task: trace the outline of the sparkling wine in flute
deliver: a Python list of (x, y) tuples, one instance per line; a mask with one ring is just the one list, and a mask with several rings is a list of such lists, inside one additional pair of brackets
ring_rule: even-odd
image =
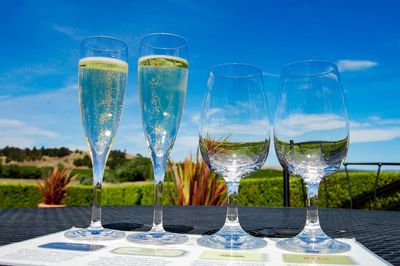
[(122, 231), (112, 229), (104, 228), (101, 222), (101, 211), (102, 183), (106, 162), (117, 131), (118, 126), (123, 106), (128, 70), (127, 57), (128, 59), (128, 47), (124, 42), (116, 38), (107, 36), (94, 36), (84, 39), (81, 43), (80, 50), (81, 56), (78, 65), (78, 91), (81, 113), (82, 122), (86, 141), (89, 147), (93, 168), (93, 187), (92, 210), (91, 221), (89, 227), (85, 228), (73, 228), (65, 232), (64, 236), (70, 239), (77, 240), (112, 240), (124, 238), (126, 234)]
[(185, 101), (188, 73), (188, 65), (187, 61), (181, 58), (170, 56), (145, 56), (139, 59), (139, 96), (141, 104), (142, 118), (145, 134), (151, 150), (159, 157), (166, 155), (172, 147), (177, 134)]
[(127, 240), (137, 243), (158, 245), (173, 244), (179, 244), (188, 241), (188, 237), (184, 235), (165, 231), (163, 224), (163, 206), (162, 202), (165, 172), (166, 172), (166, 165), (177, 134), (184, 106), (188, 76), (187, 43), (184, 38), (175, 34), (167, 33), (151, 33), (142, 37), (139, 50), (138, 71), (138, 88), (140, 108), (143, 127), (145, 136), (151, 155), (154, 177), (154, 197), (153, 224), (150, 231), (139, 233), (133, 233), (127, 236)]
[(79, 60), (79, 90), (82, 119), (87, 142), (90, 147), (92, 152), (101, 155), (109, 152), (112, 142), (117, 130), (120, 116), (122, 111), (128, 67), (127, 63), (121, 60), (108, 58), (94, 57), (88, 57)]

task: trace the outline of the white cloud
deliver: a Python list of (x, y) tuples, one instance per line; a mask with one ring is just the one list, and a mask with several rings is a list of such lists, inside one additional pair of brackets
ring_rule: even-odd
[(35, 146), (35, 138), (38, 137), (52, 138), (56, 138), (60, 137), (60, 134), (54, 131), (40, 128), (31, 125), (26, 122), (18, 120), (12, 119), (0, 119), (0, 129), (1, 127), (0, 136), (0, 140), (1, 146), (14, 146), (22, 148)]
[(197, 135), (184, 135), (180, 136), (178, 135), (172, 151), (171, 154), (170, 158), (179, 160), (184, 160), (184, 157), (189, 155), (192, 154), (192, 156), (195, 156), (197, 150), (198, 144), (199, 139)]
[[(295, 114), (286, 119), (281, 121), (275, 125), (275, 130), (282, 134), (290, 136), (299, 136), (305, 134), (315, 132), (311, 136), (315, 137), (319, 130), (332, 130), (344, 128), (347, 122), (338, 116), (326, 114), (327, 115), (313, 115)], [(377, 116), (372, 116), (363, 121), (349, 121), (350, 129), (350, 142), (355, 143), (376, 142), (393, 140), (400, 137), (400, 119), (382, 119)]]
[(22, 121), (17, 120), (5, 119), (0, 119), (0, 128), (2, 128), (2, 131), (11, 130), (15, 132), (20, 132), (24, 134), (48, 137), (52, 138), (60, 136), (59, 135), (59, 134), (53, 131), (49, 130), (45, 130), (35, 127), (31, 126), (26, 123)]
[(57, 65), (51, 63), (46, 64), (30, 64), (18, 67), (12, 68), (0, 73), (0, 94), (1, 92), (0, 101), (11, 97), (17, 94), (33, 93), (37, 91), (40, 85), (37, 85), (44, 79), (50, 77), (54, 77), (62, 73)]
[(376, 116), (367, 117), (367, 121), (362, 122), (358, 122), (352, 121), (350, 124), (350, 139), (352, 143), (373, 142), (388, 141), (393, 140), (400, 137), (400, 119), (382, 119)]
[(0, 83), (1, 83), (5, 84), (10, 82), (15, 83), (16, 81), (20, 83), (26, 81), (30, 81), (34, 78), (51, 75), (54, 75), (60, 73), (58, 69), (54, 66), (50, 64), (30, 64), (32, 65), (27, 65), (20, 67), (14, 68), (8, 71), (1, 74), (0, 77)]
[(371, 68), (377, 66), (378, 64), (377, 62), (368, 60), (339, 60), (337, 63), (339, 70), (343, 72), (348, 71), (359, 71)]
[(0, 97), (0, 101), (11, 97), (11, 95), (1, 95)]
[(351, 142), (355, 143), (366, 142), (370, 142), (389, 141), (400, 137), (400, 127), (395, 127), (393, 128), (378, 128), (356, 129), (352, 129), (350, 132), (350, 136)]
[(70, 84), (60, 89), (36, 94), (31, 94), (14, 97), (8, 97), (0, 100), (1, 107), (0, 112), (0, 146), (9, 146), (28, 147), (37, 146), (56, 147), (72, 145), (77, 146), (81, 146), (84, 141), (80, 119), (79, 111), (79, 107), (76, 84)]
[(85, 35), (81, 33), (77, 30), (71, 27), (64, 26), (58, 25), (53, 25), (52, 29), (53, 28), (56, 31), (61, 33), (74, 40), (78, 40), (79, 41), (86, 37), (85, 36)]
[(300, 114), (294, 114), (290, 116), (286, 119), (278, 121), (275, 125), (275, 129), (281, 134), (292, 136), (299, 136), (312, 131), (329, 130), (340, 129), (346, 127), (346, 121), (341, 117), (334, 114), (312, 115)]
[(200, 113), (196, 113), (192, 115), (191, 118), (191, 122), (196, 123), (194, 124), (198, 124), (200, 121)]
[(260, 136), (265, 137), (269, 132), (268, 124), (267, 120), (249, 120), (241, 122), (225, 124), (227, 123), (218, 123), (206, 125), (203, 126), (202, 131), (204, 133), (214, 135), (212, 134), (225, 136), (231, 134), (237, 135)]

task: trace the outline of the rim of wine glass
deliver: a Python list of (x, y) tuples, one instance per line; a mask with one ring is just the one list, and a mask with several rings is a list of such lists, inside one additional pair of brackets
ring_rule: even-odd
[[(173, 50), (180, 49), (186, 47), (187, 47), (187, 39), (182, 36), (177, 34), (165, 32), (158, 32), (154, 33), (150, 33), (142, 36), (141, 39), (140, 44), (147, 47), (155, 49), (168, 50)], [(152, 36), (156, 36), (157, 35), (161, 35), (174, 37), (183, 41), (182, 45), (171, 47), (163, 47), (152, 45), (148, 43), (145, 42), (145, 39)]]
[[(215, 65), (210, 68), (209, 73), (216, 77), (225, 78), (247, 78), (259, 75), (262, 76), (262, 70), (258, 66), (251, 64), (245, 63), (241, 63), (233, 62), (231, 63), (224, 63)], [(242, 75), (223, 75), (215, 73), (214, 69), (225, 66), (229, 66), (231, 65), (244, 66), (253, 68), (255, 69), (254, 73), (250, 74)]]
[[(128, 50), (128, 46), (127, 43), (120, 39), (112, 36), (102, 35), (96, 35), (94, 36), (90, 36), (82, 40), (81, 45), (92, 50), (105, 51), (119, 51)], [(88, 44), (87, 42), (92, 39), (108, 39), (120, 42), (122, 44), (121, 47), (122, 48), (111, 49), (105, 48), (107, 49), (102, 48), (94, 47)]]
[[(337, 65), (335, 63), (325, 60), (317, 60), (311, 59), (309, 60), (302, 60), (291, 62), (283, 66), (282, 69), (281, 73), (286, 75), (299, 76), (318, 76), (325, 75), (330, 73), (335, 72), (339, 73)], [(313, 73), (297, 73), (292, 71), (288, 71), (289, 68), (295, 65), (305, 64), (308, 63), (322, 63), (330, 66), (331, 68), (330, 70), (317, 72)]]

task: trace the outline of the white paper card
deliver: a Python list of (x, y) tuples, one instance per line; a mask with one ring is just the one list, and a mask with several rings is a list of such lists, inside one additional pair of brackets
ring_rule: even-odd
[(63, 236), (64, 232), (61, 232), (33, 239), (0, 247), (0, 265), (72, 265), (121, 266), (128, 265), (155, 266), (178, 265), (207, 266), (250, 266), (273, 265), (299, 266), (304, 265), (372, 265), (377, 266), (390, 264), (380, 258), (353, 239), (339, 239), (351, 245), (351, 251), (335, 255), (322, 255), (291, 253), (275, 248), (275, 239), (264, 238), (268, 243), (266, 247), (261, 249), (243, 251), (210, 249), (199, 246), (196, 242), (200, 235), (189, 235), (189, 242), (179, 245), (171, 245), (159, 246), (134, 244), (124, 239), (109, 241), (70, 241)]

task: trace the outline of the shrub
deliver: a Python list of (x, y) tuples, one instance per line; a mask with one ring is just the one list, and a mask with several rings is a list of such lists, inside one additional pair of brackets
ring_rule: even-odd
[(62, 202), (64, 204), (68, 206), (91, 206), (92, 204), (92, 199), (93, 187), (91, 186), (85, 186), (81, 185), (77, 186), (72, 185), (67, 187), (67, 195)]
[(136, 205), (140, 204), (141, 196), (141, 185), (124, 185), (120, 186), (105, 187), (103, 188), (102, 205), (107, 206), (129, 206)]
[(136, 181), (143, 181), (147, 179), (152, 179), (153, 177), (152, 166), (151, 160), (149, 158), (143, 157), (135, 157), (135, 158), (125, 163), (117, 169), (116, 168), (115, 175), (117, 179), (121, 182)]
[(92, 176), (82, 175), (78, 175), (76, 179), (79, 183), (80, 185), (84, 185), (89, 186), (93, 184), (93, 180)]
[[(342, 208), (348, 206), (350, 197), (349, 190), (346, 174), (344, 173), (338, 173), (327, 178), (321, 183), (319, 197), (320, 197), (319, 204), (322, 207)], [(376, 172), (351, 172), (349, 175), (351, 186), (353, 199), (363, 194), (373, 192), (375, 183), (376, 176)], [(397, 180), (400, 180), (400, 174), (392, 172), (381, 172), (378, 184), (378, 188), (389, 184)], [(361, 206), (364, 208), (372, 208), (372, 200), (365, 206)], [(381, 205), (381, 207), (387, 207), (385, 204), (385, 206)]]
[(108, 169), (110, 170), (105, 171), (103, 178), (104, 183), (105, 182), (112, 183), (121, 183), (121, 181), (117, 175), (116, 176), (115, 171)]
[[(240, 181), (239, 192), (239, 205), (244, 206), (283, 206), (283, 184), (282, 177), (272, 177), (270, 178), (247, 178)], [(290, 178), (290, 191), (291, 207), (303, 207), (302, 195), (301, 180), (298, 178)]]
[(88, 166), (86, 167), (92, 168), (92, 162), (90, 157), (86, 154), (83, 158), (78, 158), (73, 160), (73, 165), (77, 167)]
[(107, 166), (111, 169), (115, 169), (128, 161), (126, 158), (126, 153), (124, 150), (123, 152), (118, 150), (112, 150), (109, 155), (107, 162)]
[[(154, 204), (154, 184), (152, 183), (150, 184), (145, 184), (141, 185), (141, 198), (140, 205), (146, 206), (150, 206)], [(174, 205), (173, 200), (177, 195), (176, 188), (175, 184), (171, 182), (164, 182), (163, 197), (162, 201), (164, 205)], [(171, 193), (166, 193), (166, 191), (168, 191)]]
[[(120, 186), (102, 187), (102, 206), (124, 206), (139, 205), (141, 198), (141, 185), (124, 185)], [(93, 186), (69, 186), (67, 189), (67, 195), (62, 203), (68, 206), (91, 206), (92, 204)]]
[(40, 193), (39, 193), (37, 185), (29, 184), (0, 184), (0, 208), (31, 208), (36, 207), (42, 200)]
[(185, 158), (184, 164), (178, 163), (172, 164), (172, 175), (176, 185), (177, 197), (172, 198), (175, 205), (223, 205), (227, 202), (226, 193), (227, 189), (225, 183), (219, 180), (218, 176), (209, 169), (203, 160), (199, 160), (197, 151), (195, 162), (193, 162), (191, 156)]
[(42, 196), (44, 203), (49, 204), (60, 204), (65, 197), (67, 192), (66, 188), (70, 181), (78, 175), (71, 176), (71, 169), (55, 166), (48, 174), (44, 180), (45, 181), (38, 181), (38, 187), (39, 191)]
[(72, 152), (67, 148), (66, 147), (56, 148), (46, 148), (42, 147), (38, 149), (34, 146), (32, 150), (28, 148), (22, 149), (19, 148), (6, 146), (5, 148), (1, 149), (0, 150), (0, 156), (5, 156), (7, 157), (6, 161), (8, 162), (13, 161), (31, 161), (40, 159), (41, 157), (46, 155), (52, 157), (63, 157), (68, 155)]

